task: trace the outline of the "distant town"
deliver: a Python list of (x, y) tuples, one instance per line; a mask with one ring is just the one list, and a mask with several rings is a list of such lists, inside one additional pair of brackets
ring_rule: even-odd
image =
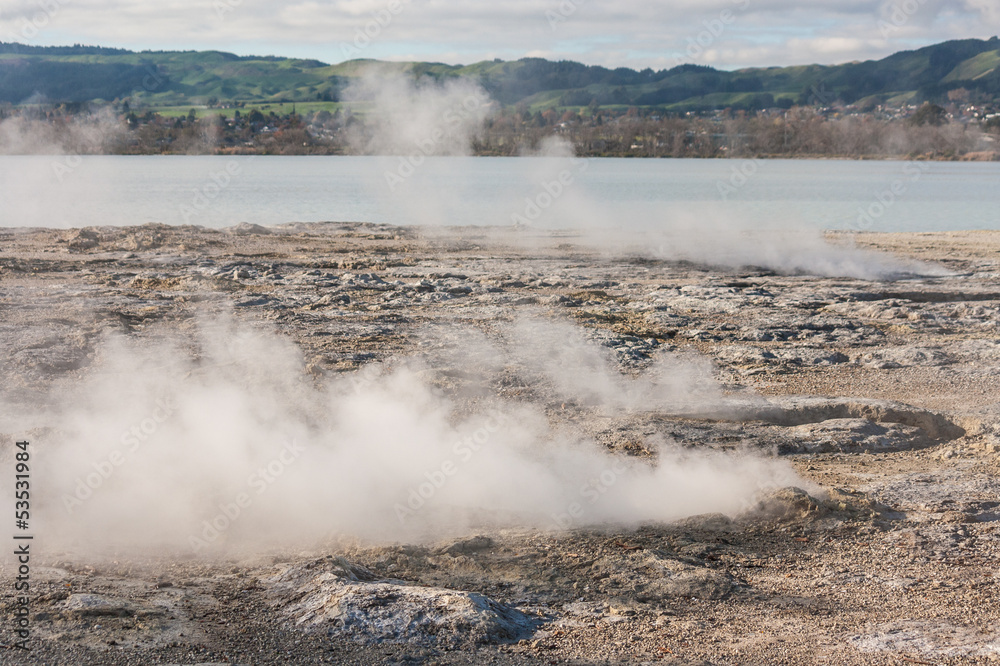
[[(878, 107), (867, 110), (844, 104), (761, 109), (754, 111), (729, 109), (671, 114), (643, 108), (530, 111), (519, 107), (495, 108), (472, 137), (471, 151), (473, 155), (510, 156), (533, 154), (547, 136), (561, 136), (571, 143), (579, 156), (628, 157), (767, 158), (818, 157), (872, 159), (1000, 160), (1000, 104), (970, 104), (958, 90), (950, 103)], [(329, 110), (300, 111), (294, 106), (230, 102), (190, 109), (185, 115), (132, 108), (127, 101), (104, 105), (80, 104), (0, 106), (0, 122), (10, 122), (47, 138), (47, 144), (82, 154), (222, 154), (333, 155), (366, 153), (364, 137), (375, 131), (365, 113), (353, 112), (348, 104)], [(0, 149), (6, 153), (35, 152), (39, 145), (20, 145), (7, 136)], [(439, 150), (397, 144), (390, 152), (440, 154)]]

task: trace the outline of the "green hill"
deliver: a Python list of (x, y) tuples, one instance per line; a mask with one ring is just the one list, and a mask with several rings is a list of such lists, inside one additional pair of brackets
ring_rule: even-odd
[(949, 92), (964, 87), (972, 100), (993, 101), (1000, 99), (1000, 38), (959, 40), (895, 54), (884, 59), (831, 66), (808, 65), (723, 71), (696, 65), (684, 65), (667, 70), (611, 69), (566, 61), (556, 62), (531, 58), (511, 62), (489, 61), (460, 67), (436, 63), (392, 63), (358, 60), (332, 65), (317, 61), (276, 57), (239, 56), (222, 52), (139, 52), (90, 46), (42, 47), (0, 43), (0, 102), (12, 104), (110, 101), (128, 98), (134, 107), (196, 106), (214, 102), (282, 103), (337, 102), (346, 86), (365, 69), (374, 66), (433, 78), (468, 77), (477, 80), (504, 105), (524, 105), (530, 109), (624, 106), (652, 107), (670, 111), (697, 111), (725, 107), (753, 109), (777, 106), (827, 105), (836, 101), (867, 106), (888, 102), (944, 102)]

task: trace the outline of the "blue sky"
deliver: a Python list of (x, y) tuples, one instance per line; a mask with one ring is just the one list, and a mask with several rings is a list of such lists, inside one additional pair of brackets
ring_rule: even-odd
[(298, 56), (332, 63), (356, 57), (465, 63), (494, 58), (513, 59), (528, 56), (575, 60), (591, 64), (661, 69), (684, 63), (697, 63), (726, 69), (753, 66), (843, 62), (883, 57), (895, 52), (956, 38), (987, 38), (1000, 33), (1000, 0), (679, 0), (656, 2), (632, 0), (507, 0), (295, 0), (279, 3), (255, 0), (0, 0), (0, 40), (42, 45), (85, 43), (137, 49), (217, 49), (243, 54)]

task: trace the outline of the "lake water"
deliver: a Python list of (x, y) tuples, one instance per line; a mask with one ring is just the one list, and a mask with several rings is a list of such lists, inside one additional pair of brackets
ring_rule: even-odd
[(869, 229), (877, 231), (930, 231), (968, 229), (1000, 229), (1000, 163), (882, 162), (803, 160), (677, 160), (518, 158), (429, 158), (415, 165), (399, 157), (1, 156), (0, 161), (0, 226), (76, 227), (94, 225), (129, 225), (153, 222), (223, 227), (245, 222), (268, 225), (300, 221), (362, 221), (407, 224), (469, 225), (526, 223), (543, 227), (599, 226), (625, 229), (682, 222), (695, 225), (705, 218), (734, 219), (751, 226), (796, 225), (833, 229)]

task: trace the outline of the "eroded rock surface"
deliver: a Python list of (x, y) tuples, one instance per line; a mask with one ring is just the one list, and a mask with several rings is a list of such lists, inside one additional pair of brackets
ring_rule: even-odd
[[(426, 362), (420, 376), (455, 403), (458, 416), (476, 411), (489, 395), (535, 406), (552, 428), (584, 433), (616, 456), (654, 464), (665, 441), (689, 450), (764, 451), (789, 461), (808, 488), (769, 487), (737, 514), (693, 516), (671, 523), (543, 531), (483, 527), (447, 541), (361, 543), (332, 535), (262, 553), (227, 549), (204, 561), (183, 552), (57, 551), (40, 539), (33, 570), (32, 635), (35, 664), (221, 663), (496, 664), (684, 663), (996, 664), (1000, 616), (996, 567), (1000, 552), (1000, 402), (1000, 233), (853, 234), (852, 242), (943, 265), (952, 274), (884, 282), (777, 274), (755, 268), (724, 270), (596, 250), (573, 235), (484, 229), (423, 230), (360, 224), (294, 224), (267, 228), (245, 225), (226, 230), (150, 225), (128, 228), (0, 230), (0, 374), (6, 413), (57, 405), (60, 387), (79, 380), (102, 362), (112, 332), (137, 345), (151, 344), (167, 332), (193, 337), (202, 318), (224, 311), (248, 326), (271, 326), (303, 352), (305, 375), (318, 384), (337, 376), (368, 382), (368, 369), (419, 356)], [(546, 379), (530, 336), (512, 333), (527, 318), (573, 325), (560, 345), (608, 368), (627, 396), (608, 406), (595, 379), (583, 388)], [(644, 388), (668, 384), (678, 366), (658, 365), (676, 353), (695, 360), (700, 373), (687, 395), (667, 401)], [(9, 470), (13, 440), (25, 434), (3, 428), (1, 466)], [(12, 591), (18, 571), (8, 556), (0, 573), (0, 586)], [(8, 593), (1, 606), (11, 627), (16, 605)], [(16, 650), (3, 650), (0, 663), (26, 663)], [(109, 434), (116, 437), (131, 424), (114, 424)]]

